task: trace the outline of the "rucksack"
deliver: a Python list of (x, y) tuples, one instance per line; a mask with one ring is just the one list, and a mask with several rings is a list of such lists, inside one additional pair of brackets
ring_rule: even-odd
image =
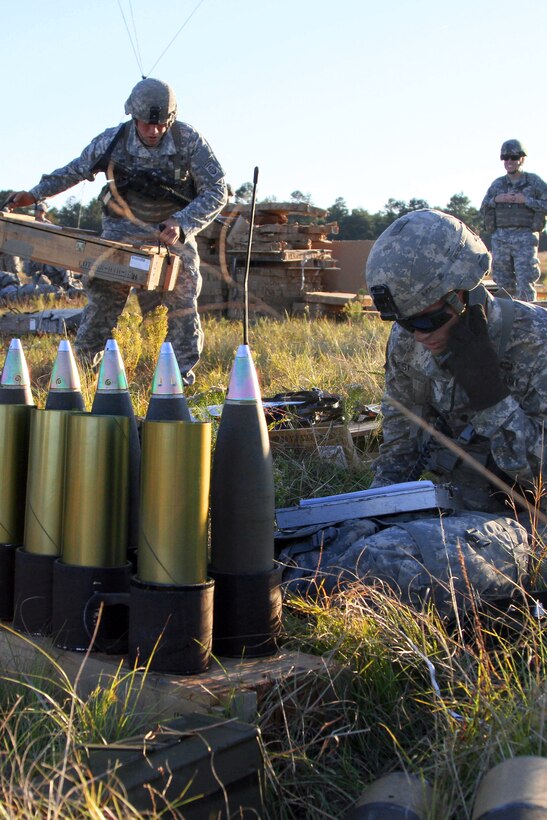
[(456, 607), (461, 614), (469, 609), (472, 602), (489, 601), (511, 597), (521, 583), (525, 583), (529, 556), (528, 534), (524, 527), (511, 517), (479, 512), (459, 511), (449, 515), (419, 515), (392, 516), (383, 520), (359, 519), (324, 528), (291, 535), (278, 533), (277, 542), (280, 548), (278, 559), (284, 567), (283, 582), (288, 591), (300, 594), (314, 594), (320, 587), (329, 593), (355, 582), (387, 584), (404, 602), (420, 609), (432, 601), (442, 617), (451, 617)]

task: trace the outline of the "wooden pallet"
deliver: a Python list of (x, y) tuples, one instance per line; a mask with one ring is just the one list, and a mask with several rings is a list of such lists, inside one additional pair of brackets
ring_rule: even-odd
[(58, 676), (55, 666), (62, 670), (81, 697), (86, 698), (97, 686), (108, 687), (120, 671), (126, 680), (118, 692), (121, 700), (124, 689), (130, 690), (128, 696), (131, 703), (138, 699), (138, 711), (146, 714), (150, 722), (220, 708), (236, 714), (241, 719), (252, 720), (252, 710), (257, 695), (280, 682), (318, 673), (326, 669), (326, 660), (309, 654), (281, 650), (274, 655), (263, 658), (235, 659), (231, 658), (213, 658), (209, 670), (197, 675), (183, 676), (136, 672), (132, 681), (131, 670), (126, 657), (92, 652), (86, 658), (85, 653), (63, 650), (55, 646), (49, 637), (27, 637), (16, 632), (6, 625), (0, 625), (0, 662), (4, 676), (27, 674)]

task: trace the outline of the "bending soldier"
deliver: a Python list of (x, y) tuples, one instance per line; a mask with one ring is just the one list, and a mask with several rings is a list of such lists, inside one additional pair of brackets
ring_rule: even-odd
[[(10, 208), (22, 207), (67, 190), (83, 180), (93, 180), (100, 171), (107, 175), (107, 184), (101, 194), (104, 210), (102, 236), (107, 239), (134, 244), (155, 242), (158, 238), (182, 258), (183, 267), (173, 291), (164, 293), (150, 292), (139, 294), (139, 301), (144, 311), (162, 302), (168, 309), (168, 340), (172, 343), (185, 383), (190, 385), (194, 380), (193, 367), (197, 364), (204, 343), (197, 305), (201, 282), (195, 235), (215, 218), (227, 201), (224, 173), (206, 140), (190, 125), (176, 120), (177, 104), (173, 90), (164, 82), (149, 78), (141, 81), (133, 89), (125, 105), (125, 112), (133, 118), (96, 136), (77, 158), (64, 167), (43, 176), (38, 184), (28, 191), (19, 192), (9, 201)], [(86, 281), (88, 300), (75, 342), (75, 350), (90, 361), (101, 351), (126, 303), (130, 290), (128, 285), (93, 278)]]
[(366, 273), (369, 290), (382, 319), (394, 322), (387, 347), (385, 392), (383, 400), (384, 440), (374, 467), (374, 487), (416, 479), (427, 470), (456, 487), (463, 508), (488, 512), (507, 510), (507, 498), (480, 472), (416, 423), (416, 416), (449, 437), (460, 449), (512, 487), (537, 493), (547, 455), (547, 311), (541, 307), (490, 295), (480, 283), (490, 269), (490, 256), (480, 238), (456, 218), (435, 210), (424, 209), (412, 212), (396, 220), (377, 240), (368, 259)]
[(547, 184), (538, 176), (521, 170), (527, 153), (520, 140), (513, 139), (503, 142), (500, 158), (504, 163), (506, 174), (496, 179), (489, 188), (481, 205), (485, 228), (492, 236), (492, 253), (493, 259), (492, 276), (497, 285), (523, 301), (535, 301), (537, 295), (533, 284), (540, 278), (540, 266), (538, 256), (539, 236), (544, 227), (547, 210)]

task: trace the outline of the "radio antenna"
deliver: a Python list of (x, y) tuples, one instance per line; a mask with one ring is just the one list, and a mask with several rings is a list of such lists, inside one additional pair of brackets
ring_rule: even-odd
[(259, 171), (258, 167), (254, 167), (253, 186), (251, 205), (250, 221), (248, 241), (244, 280), (244, 314), (243, 337), (243, 344), (248, 345), (249, 308), (248, 291), (248, 283), (251, 255), (252, 241), (255, 215), (256, 195), (258, 177)]

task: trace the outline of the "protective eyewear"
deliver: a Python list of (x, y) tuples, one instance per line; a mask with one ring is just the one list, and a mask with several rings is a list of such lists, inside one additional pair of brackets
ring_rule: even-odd
[(519, 160), (522, 156), (518, 154), (503, 154), (505, 155), (501, 155), (501, 160), (504, 161), (510, 160), (515, 161)]
[(387, 321), (393, 321), (397, 319), (399, 312), (390, 290), (388, 286), (384, 285), (377, 285), (370, 287), (370, 294), (373, 300), (376, 309), (380, 314), (382, 320)]
[(454, 312), (449, 312), (444, 304), (441, 308), (424, 314), (406, 318), (396, 319), (397, 324), (398, 324), (410, 333), (418, 332), (427, 333), (433, 332), (444, 325), (454, 316)]

